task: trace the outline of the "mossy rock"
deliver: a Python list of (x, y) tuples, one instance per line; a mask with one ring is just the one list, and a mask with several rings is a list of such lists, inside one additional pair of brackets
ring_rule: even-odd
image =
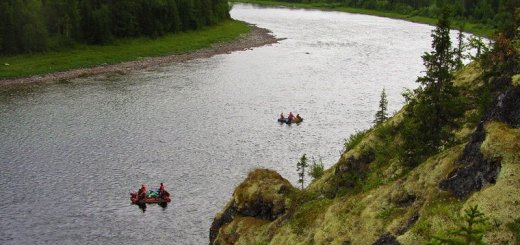
[(291, 201), (288, 194), (296, 191), (296, 189), (292, 186), (288, 180), (284, 179), (281, 175), (274, 171), (265, 169), (256, 169), (250, 173), (246, 179), (236, 188), (233, 194), (233, 199), (238, 213), (243, 215), (265, 219), (273, 220), (283, 214), (290, 205)]
[[(248, 236), (243, 236), (250, 232), (257, 232), (257, 227), (267, 224), (286, 213), (293, 203), (291, 196), (299, 191), (289, 183), (290, 182), (274, 171), (266, 169), (256, 169), (250, 173), (246, 179), (236, 188), (231, 199), (221, 213), (216, 216), (210, 229), (210, 244), (230, 244), (241, 243), (248, 244)], [(251, 242), (256, 243), (256, 240)]]

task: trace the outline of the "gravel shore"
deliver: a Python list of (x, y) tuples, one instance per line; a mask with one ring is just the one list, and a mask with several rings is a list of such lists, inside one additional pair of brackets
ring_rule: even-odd
[(273, 36), (269, 30), (251, 25), (251, 31), (236, 40), (229, 42), (215, 44), (210, 47), (183, 54), (157, 57), (151, 57), (136, 61), (127, 62), (109, 65), (104, 65), (88, 68), (83, 68), (60, 72), (21, 78), (0, 80), (0, 86), (38, 83), (60, 81), (72, 79), (80, 77), (86, 77), (111, 73), (124, 74), (132, 71), (150, 68), (169, 63), (176, 63), (201, 58), (207, 58), (216, 55), (253, 48), (275, 43), (280, 40)]

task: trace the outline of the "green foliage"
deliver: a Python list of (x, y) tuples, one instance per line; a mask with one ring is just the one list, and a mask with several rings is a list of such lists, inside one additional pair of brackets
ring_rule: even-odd
[(317, 218), (324, 213), (323, 211), (327, 209), (331, 204), (333, 200), (327, 199), (320, 199), (318, 200), (314, 200), (306, 202), (299, 207), (293, 215), (289, 224), (293, 232), (299, 235), (304, 234), (305, 230), (311, 227), (314, 223)]
[(474, 205), (464, 210), (465, 214), (463, 218), (463, 223), (459, 225), (458, 229), (450, 231), (446, 237), (437, 236), (432, 238), (429, 243), (430, 244), (486, 244), (483, 238), (486, 232), (489, 228), (488, 222), (488, 218), (484, 214), (478, 210), (478, 206)]
[(379, 109), (376, 113), (375, 116), (375, 120), (372, 122), (376, 124), (376, 125), (380, 124), (385, 121), (388, 117), (387, 107), (388, 103), (387, 96), (385, 92), (385, 89), (383, 89), (381, 93), (379, 104)]
[(35, 0), (14, 0), (10, 1), (3, 1), (0, 4), (0, 31), (0, 53), (28, 53), (46, 51), (48, 39), (46, 29), (44, 26), (44, 20), (41, 15), (42, 11), (42, 6), (41, 1)]
[(383, 164), (388, 163), (392, 158), (396, 157), (399, 149), (399, 145), (395, 141), (396, 136), (398, 133), (398, 128), (393, 124), (388, 124), (386, 125), (377, 127), (375, 131), (377, 136), (380, 140), (375, 143), (374, 150), (376, 157), (376, 162), (379, 166)]
[(316, 161), (313, 156), (312, 162), (313, 162), (308, 173), (313, 179), (317, 179), (324, 175), (324, 165), (322, 161), (321, 157), (319, 157), (319, 162)]
[(474, 55), (470, 53), (470, 54), (467, 55), (473, 60), (477, 60), (481, 58), (483, 54), (488, 52), (489, 50), (488, 46), (486, 45), (481, 37), (475, 36), (471, 36), (468, 40), (468, 49), (471, 50), (475, 50), (475, 54)]
[(461, 61), (465, 58), (464, 54), (465, 48), (466, 50), (466, 45), (464, 42), (464, 33), (463, 35), (464, 28), (464, 24), (463, 24), (459, 27), (457, 39), (458, 43), (457, 47), (454, 51), (455, 55), (455, 59), (456, 69), (458, 70), (462, 68), (463, 66), (463, 62)]
[(16, 54), (46, 51), (48, 47), (48, 39), (57, 40), (52, 48), (58, 50), (60, 44), (69, 44), (75, 42), (94, 44), (103, 44), (111, 42), (115, 38), (146, 36), (154, 38), (170, 33), (199, 29), (229, 19), (229, 11), (227, 1), (221, 0), (98, 0), (10, 0), (0, 2), (0, 54)]
[(467, 29), (471, 32), (486, 36), (491, 36), (494, 30), (503, 25), (502, 22), (506, 22), (511, 15), (503, 13), (505, 9), (515, 9), (513, 2), (516, 0), (476, 0), (472, 1), (464, 0), (440, 1), (428, 0), (419, 0), (415, 1), (409, 0), (317, 0), (310, 1), (306, 0), (241, 0), (238, 2), (251, 2), (263, 4), (278, 4), (287, 6), (306, 7), (337, 10), (358, 13), (376, 15), (387, 17), (405, 19), (413, 21), (431, 24), (436, 24), (432, 19), (436, 18), (443, 7), (448, 7), (453, 10), (452, 17), (459, 23), (467, 23)]
[(417, 79), (421, 86), (414, 90), (413, 93), (406, 96), (407, 104), (403, 126), (402, 134), (404, 142), (404, 149), (402, 158), (405, 164), (409, 166), (414, 166), (426, 159), (429, 156), (436, 153), (444, 147), (453, 143), (453, 130), (458, 127), (456, 119), (462, 116), (464, 111), (463, 98), (459, 96), (458, 91), (452, 84), (453, 73), (456, 67), (456, 63), (453, 58), (454, 51), (451, 47), (451, 43), (449, 34), (450, 30), (449, 13), (446, 7), (442, 13), (436, 28), (432, 34), (433, 39), (432, 44), (433, 51), (422, 56), (426, 70), (426, 75)]
[(298, 183), (301, 183), (301, 187), (303, 190), (304, 186), (305, 176), (306, 171), (305, 170), (308, 166), (306, 155), (307, 154), (303, 154), (297, 164), (297, 171), (299, 176)]
[[(205, 28), (201, 30), (174, 34), (168, 34), (153, 40), (146, 38), (131, 38), (118, 40), (111, 44), (102, 46), (96, 45), (79, 45), (73, 49), (28, 55), (5, 56), (1, 56), (2, 64), (0, 67), (0, 79), (21, 77), (44, 74), (78, 68), (86, 67), (90, 67), (102, 64), (111, 64), (140, 59), (140, 57), (147, 57), (160, 56), (183, 53), (207, 47), (215, 43), (237, 39), (240, 35), (248, 32), (249, 28), (247, 24), (239, 21), (224, 21), (210, 28)], [(8, 66), (2, 65), (5, 63), (11, 64)]]
[(507, 226), (513, 233), (515, 237), (516, 241), (515, 245), (516, 244), (519, 245), (520, 243), (520, 218), (516, 218), (513, 222), (507, 224)]
[(352, 149), (360, 143), (364, 137), (369, 131), (367, 130), (363, 130), (361, 131), (355, 131), (357, 132), (351, 135), (350, 135), (348, 139), (345, 139), (344, 147), (345, 151), (348, 151)]

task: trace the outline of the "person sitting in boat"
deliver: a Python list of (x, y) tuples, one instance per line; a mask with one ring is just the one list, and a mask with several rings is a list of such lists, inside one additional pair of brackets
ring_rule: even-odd
[(143, 183), (142, 185), (138, 192), (138, 199), (141, 200), (145, 199), (146, 198), (147, 190), (146, 192), (146, 187)]
[(296, 119), (299, 121), (301, 121), (302, 118), (300, 117), (299, 112), (296, 116)]
[(289, 111), (288, 120), (290, 122), (293, 120), (294, 116), (291, 111), (290, 113)]
[(160, 183), (160, 186), (158, 190), (158, 196), (159, 198), (168, 197), (171, 195), (166, 191), (163, 183)]
[(284, 114), (283, 116), (283, 112), (281, 112), (280, 115), (279, 121), (284, 121), (285, 119)]

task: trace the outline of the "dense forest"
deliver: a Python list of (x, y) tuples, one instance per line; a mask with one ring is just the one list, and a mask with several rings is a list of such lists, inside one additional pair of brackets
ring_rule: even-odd
[(226, 0), (1, 0), (0, 6), (0, 55), (38, 52), (50, 50), (58, 50), (76, 43), (101, 44), (108, 43), (118, 38), (146, 36), (153, 38), (161, 36), (165, 34), (198, 29), (202, 27), (212, 25), (229, 18), (229, 7)]
[(325, 3), (339, 6), (369, 9), (396, 12), (402, 14), (430, 17), (436, 19), (439, 15), (441, 7), (447, 6), (451, 9), (452, 19), (484, 24), (492, 27), (496, 29), (500, 29), (501, 25), (514, 18), (514, 10), (520, 6), (518, 0), (276, 0), (278, 1), (294, 3)]

